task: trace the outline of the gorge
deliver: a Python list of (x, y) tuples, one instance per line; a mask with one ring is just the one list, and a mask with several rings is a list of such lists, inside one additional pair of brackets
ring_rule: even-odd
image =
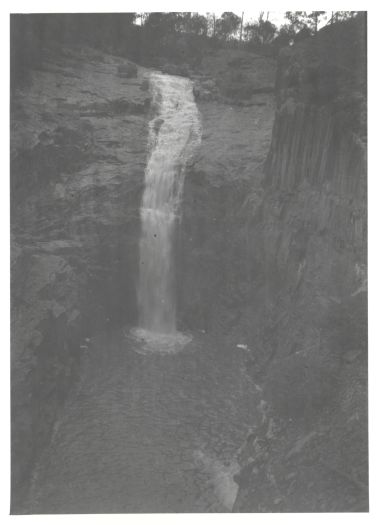
[[(281, 50), (277, 59), (244, 49), (210, 49), (184, 78), (172, 64), (161, 69), (132, 64), (122, 56), (83, 46), (51, 46), (43, 50), (41, 63), (18, 81), (11, 98), (12, 373), (12, 513), (173, 512), (318, 512), (365, 511), (368, 507), (367, 380), (367, 230), (365, 21), (362, 17), (326, 28), (311, 38)], [(155, 337), (145, 339), (145, 332), (171, 336), (182, 352), (155, 352)], [(157, 339), (157, 346), (168, 348), (170, 341)]]

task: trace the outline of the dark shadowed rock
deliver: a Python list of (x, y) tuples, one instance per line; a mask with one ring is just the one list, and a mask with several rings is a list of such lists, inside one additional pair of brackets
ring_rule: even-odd
[(179, 65), (175, 64), (168, 63), (164, 65), (163, 65), (161, 69), (163, 73), (171, 75), (175, 75), (179, 76), (188, 77), (189, 75), (189, 69), (188, 65), (184, 64)]
[[(265, 167), (263, 206), (249, 220), (245, 237), (251, 249), (249, 262), (250, 288), (257, 297), (252, 315), (250, 310), (245, 325), (258, 309), (263, 327), (259, 351), (255, 352), (255, 363), (249, 363), (249, 374), (260, 385), (279, 426), (269, 457), (261, 467), (265, 480), (251, 480), (240, 489), (236, 505), (236, 510), (255, 511), (263, 500), (263, 511), (273, 512), (273, 477), (283, 500), (283, 511), (317, 512), (368, 510), (367, 423), (367, 299), (365, 281), (367, 222), (366, 216), (365, 71), (366, 64), (364, 19), (360, 17), (343, 24), (335, 24), (320, 31), (317, 36), (281, 52), (277, 76), (277, 109), (270, 150)], [(253, 251), (255, 246), (262, 246), (260, 257)], [(289, 471), (297, 473), (292, 478), (285, 474)], [(260, 328), (254, 323), (253, 335)]]
[(134, 63), (128, 61), (118, 66), (118, 75), (122, 78), (133, 78), (137, 77), (138, 72), (137, 67)]

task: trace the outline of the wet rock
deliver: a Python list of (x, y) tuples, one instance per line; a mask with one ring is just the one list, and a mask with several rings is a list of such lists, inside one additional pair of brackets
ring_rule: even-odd
[(245, 83), (234, 81), (228, 81), (230, 82), (223, 83), (221, 87), (221, 92), (224, 96), (233, 100), (233, 101), (242, 100), (248, 100), (252, 98), (253, 92), (252, 86), (247, 83)]
[(129, 61), (119, 65), (117, 69), (118, 75), (121, 78), (136, 78), (138, 73), (138, 71), (137, 66), (133, 63)]
[(166, 74), (179, 76), (188, 77), (189, 75), (189, 67), (185, 64), (180, 65), (168, 63), (161, 67), (161, 71)]
[(102, 118), (114, 116), (118, 116), (130, 114), (140, 114), (144, 113), (148, 110), (150, 103), (150, 99), (146, 99), (141, 103), (131, 101), (125, 98), (121, 98), (105, 102), (95, 102), (81, 107), (80, 112), (82, 116), (91, 117), (98, 117)]
[(195, 98), (199, 98), (201, 90), (199, 85), (195, 84), (194, 83), (193, 89), (193, 93), (195, 97)]
[(209, 91), (212, 92), (217, 88), (216, 83), (213, 79), (209, 79), (201, 82), (201, 84), (204, 89)]
[(164, 122), (164, 119), (160, 118), (159, 118), (155, 120), (154, 125), (154, 132), (158, 134), (160, 128)]
[(198, 77), (194, 82), (193, 92), (196, 100), (208, 101), (212, 100), (216, 100), (218, 97), (218, 88), (214, 79), (207, 79), (203, 77)]

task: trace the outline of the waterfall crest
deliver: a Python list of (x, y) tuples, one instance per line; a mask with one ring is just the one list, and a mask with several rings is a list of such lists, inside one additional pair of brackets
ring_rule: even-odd
[(176, 330), (176, 302), (174, 280), (174, 260), (173, 245), (175, 228), (179, 215), (186, 165), (197, 149), (201, 139), (201, 129), (198, 109), (194, 100), (191, 81), (185, 78), (153, 73), (150, 78), (155, 116), (149, 123), (149, 157), (145, 174), (145, 185), (141, 207), (142, 232), (140, 242), (140, 261), (138, 295), (139, 317), (139, 333), (143, 331), (146, 339), (152, 334), (175, 337), (179, 335)]

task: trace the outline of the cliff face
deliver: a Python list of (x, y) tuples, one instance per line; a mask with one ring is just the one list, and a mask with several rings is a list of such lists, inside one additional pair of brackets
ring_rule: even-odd
[(201, 147), (196, 159), (187, 171), (182, 208), (182, 221), (177, 242), (177, 263), (180, 310), (182, 328), (229, 333), (230, 327), (234, 332), (234, 337), (241, 339), (244, 335), (239, 323), (242, 313), (249, 302), (250, 261), (252, 250), (247, 238), (246, 225), (250, 208), (255, 209), (261, 204), (263, 195), (263, 165), (269, 149), (275, 111), (274, 96), (271, 89), (274, 85), (275, 75), (275, 60), (236, 50), (229, 53), (220, 51), (209, 56), (203, 64), (204, 70), (219, 87), (235, 85), (238, 94), (242, 92), (254, 93), (243, 100), (238, 97), (221, 96), (221, 91), (214, 100), (198, 98), (203, 130)]
[(40, 69), (30, 71), (27, 83), (12, 93), (11, 157), (12, 306), (12, 508), (19, 512), (34, 461), (49, 442), (53, 426), (69, 393), (80, 374), (80, 363), (85, 353), (90, 351), (91, 334), (101, 328), (119, 323), (134, 323), (137, 314), (134, 283), (138, 268), (139, 206), (146, 160), (147, 128), (150, 97), (144, 69), (134, 67), (131, 79), (124, 72), (124, 60), (85, 48), (50, 49), (43, 51)]
[[(199, 159), (187, 178), (182, 233), (186, 245), (194, 248), (184, 252), (184, 268), (194, 267), (195, 280), (203, 284), (195, 288), (186, 271), (187, 286), (184, 291), (186, 322), (205, 330), (222, 331), (231, 352), (239, 342), (248, 345), (243, 361), (259, 390), (259, 413), (255, 418), (255, 426), (238, 456), (243, 467), (236, 478), (240, 488), (234, 511), (328, 511), (365, 510), (367, 506), (367, 342), (366, 254), (365, 31), (363, 19), (324, 29), (314, 38), (282, 51), (278, 64), (276, 84), (277, 106), (269, 152), (265, 154), (270, 134), (266, 106), (258, 116), (252, 111), (236, 115), (236, 125), (226, 116), (224, 125), (213, 125), (203, 102), (201, 106), (204, 129), (202, 152), (208, 151), (211, 144), (217, 144), (216, 165)], [(221, 163), (224, 144), (229, 145), (225, 161)], [(242, 146), (242, 132), (245, 128), (249, 133)], [(263, 146), (258, 142), (264, 136)]]
[[(368, 477), (367, 460), (367, 349), (366, 220), (365, 71), (364, 27), (362, 20), (323, 30), (317, 37), (282, 53), (277, 75), (277, 109), (270, 150), (265, 166), (264, 198), (256, 217), (250, 221), (250, 242), (255, 248), (257, 261), (267, 281), (263, 286), (264, 300), (258, 295), (267, 317), (259, 320), (264, 329), (260, 348), (256, 350), (249, 363), (250, 375), (263, 384), (262, 396), (268, 409), (257, 438), (266, 440), (265, 448), (257, 449), (257, 439), (249, 438), (239, 481), (240, 487), (236, 510), (329, 511), (366, 510)], [(251, 463), (261, 459), (261, 466)]]

